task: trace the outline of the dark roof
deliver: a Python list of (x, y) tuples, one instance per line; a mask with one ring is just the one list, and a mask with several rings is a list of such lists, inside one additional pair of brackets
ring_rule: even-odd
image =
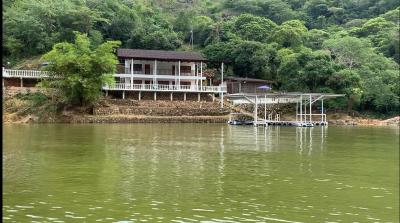
[(206, 61), (206, 60), (200, 53), (192, 52), (181, 52), (175, 51), (155, 50), (133, 49), (123, 49), (121, 48), (117, 50), (117, 56), (120, 57), (124, 58), (145, 59), (154, 59), (168, 61), (179, 61), (177, 60), (195, 62)]
[(247, 78), (237, 77), (229, 76), (224, 78), (225, 80), (238, 81), (244, 82), (244, 81), (248, 82), (265, 83), (273, 83), (273, 81), (266, 80), (253, 78), (249, 78), (245, 77)]

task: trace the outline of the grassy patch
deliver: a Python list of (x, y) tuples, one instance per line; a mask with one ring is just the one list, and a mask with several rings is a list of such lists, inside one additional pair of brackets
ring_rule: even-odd
[(32, 114), (37, 116), (40, 118), (51, 117), (56, 115), (59, 111), (59, 107), (57, 102), (52, 100), (45, 94), (40, 92), (36, 92), (32, 93), (28, 92), (29, 93), (20, 93), (16, 95), (11, 99), (6, 102), (6, 108), (11, 112), (16, 112), (20, 115), (25, 115)]

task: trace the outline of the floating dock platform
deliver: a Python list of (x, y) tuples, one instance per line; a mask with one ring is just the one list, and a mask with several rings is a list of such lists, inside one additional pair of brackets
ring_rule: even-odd
[[(239, 93), (241, 94), (231, 94), (227, 96), (229, 101), (230, 101), (235, 105), (246, 104), (250, 104), (254, 105), (253, 114), (253, 121), (240, 121), (232, 119), (232, 115), (237, 115), (242, 113), (231, 113), (228, 124), (235, 125), (247, 125), (251, 122), (255, 126), (268, 126), (272, 125), (285, 126), (310, 127), (317, 126), (327, 126), (328, 124), (324, 108), (324, 99), (346, 96), (343, 94), (311, 93), (305, 93), (293, 92), (291, 93), (275, 93), (253, 94)], [(295, 121), (284, 121), (280, 120), (280, 114), (273, 112), (267, 115), (267, 106), (282, 104), (291, 104), (289, 103), (296, 104), (296, 110)], [(258, 118), (258, 105), (264, 105), (264, 118)], [(321, 103), (320, 113), (313, 113), (313, 110), (312, 106), (318, 102)], [(241, 115), (247, 115), (251, 116), (251, 115), (244, 113)]]

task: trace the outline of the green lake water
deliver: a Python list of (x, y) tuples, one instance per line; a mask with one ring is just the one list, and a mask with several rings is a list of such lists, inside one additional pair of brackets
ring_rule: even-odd
[(22, 125), (3, 125), (3, 222), (253, 222), (399, 222), (399, 128), (375, 127), (316, 127), (312, 128), (276, 127), (229, 126), (224, 124), (122, 124), (100, 125), (66, 125), (62, 124)]

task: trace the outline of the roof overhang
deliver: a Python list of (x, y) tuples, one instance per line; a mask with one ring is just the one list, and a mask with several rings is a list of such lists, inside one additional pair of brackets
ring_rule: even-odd
[(173, 61), (194, 62), (205, 62), (207, 61), (200, 53), (194, 52), (172, 51), (158, 50), (131, 49), (125, 49), (121, 48), (117, 50), (117, 56), (120, 58), (128, 59), (143, 60), (150, 60), (169, 61)]

